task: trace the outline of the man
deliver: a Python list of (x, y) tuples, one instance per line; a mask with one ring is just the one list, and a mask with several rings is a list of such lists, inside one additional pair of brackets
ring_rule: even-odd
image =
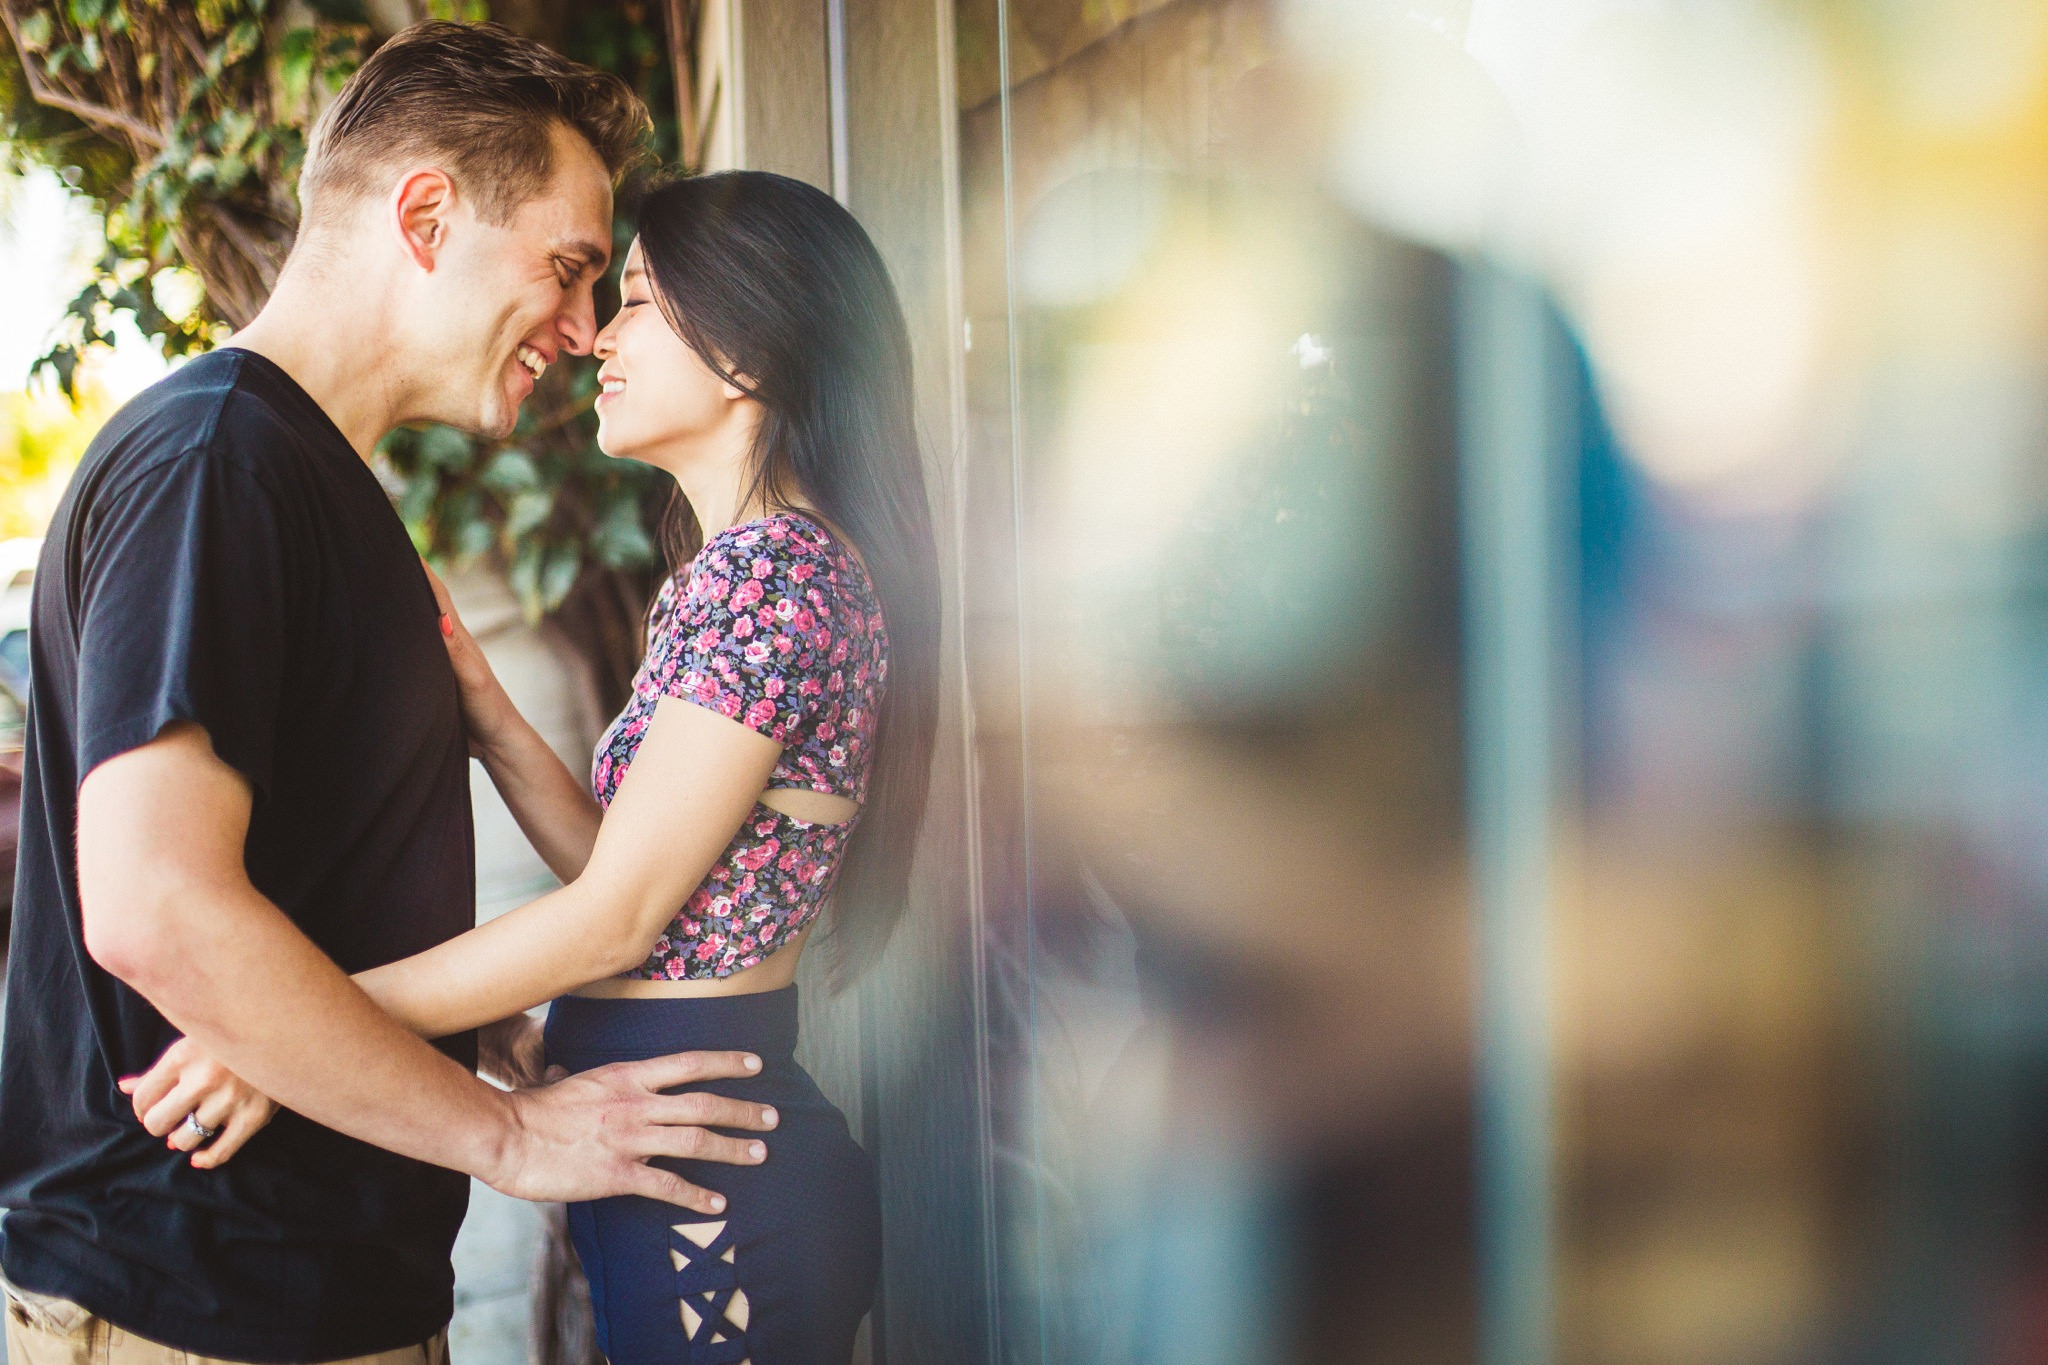
[[(608, 260), (612, 184), (643, 138), (647, 115), (622, 84), (492, 27), (426, 24), (391, 39), (351, 80), (315, 128), (302, 177), (303, 229), (268, 307), (229, 347), (195, 360), (117, 413), (89, 450), (55, 518), (38, 574), (22, 849), (0, 1082), (0, 1267), (8, 1282), (10, 1362), (439, 1360), (452, 1307), (451, 1245), (465, 1208), (468, 1172), (511, 1195), (550, 1201), (637, 1193), (716, 1213), (723, 1201), (645, 1162), (652, 1155), (757, 1161), (750, 1144), (706, 1130), (772, 1127), (763, 1107), (661, 1089), (756, 1069), (737, 1054), (703, 1054), (606, 1069), (542, 1088), (503, 1093), (477, 1080), (474, 1036), (423, 1042), (376, 1009), (346, 974), (413, 954), (469, 928), (475, 909), (465, 736), (429, 583), (366, 460), (393, 425), (426, 419), (505, 436), (544, 367), (594, 340), (592, 287)], [(182, 1033), (284, 1108), (218, 1168), (189, 1153), (227, 1118), (187, 1113), (168, 1146), (139, 1124), (121, 1087)], [(523, 1018), (484, 1032), (500, 1051), (531, 1047)]]

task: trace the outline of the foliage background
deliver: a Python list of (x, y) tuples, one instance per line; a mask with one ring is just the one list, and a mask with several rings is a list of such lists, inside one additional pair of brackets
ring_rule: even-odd
[[(389, 33), (424, 18), (493, 19), (627, 80), (655, 112), (657, 160), (674, 160), (677, 136), (666, 5), (640, 0), (587, 3), (551, 0), (0, 0), (0, 160), (8, 171), (48, 165), (103, 215), (106, 248), (37, 367), (77, 402), (79, 359), (123, 312), (171, 358), (210, 347), (259, 310), (288, 252), (297, 224), (296, 181), (309, 127), (337, 88)], [(546, 374), (509, 441), (491, 443), (442, 426), (397, 431), (379, 447), (377, 468), (420, 550), (443, 564), (491, 563), (503, 570), (531, 620), (550, 619), (591, 663), (600, 701), (621, 697), (639, 650), (640, 611), (659, 562), (656, 527), (668, 493), (665, 475), (602, 455), (595, 446), (595, 361), (567, 357)], [(630, 186), (614, 225), (620, 256), (632, 232)], [(600, 316), (615, 306), (616, 274), (600, 289)]]

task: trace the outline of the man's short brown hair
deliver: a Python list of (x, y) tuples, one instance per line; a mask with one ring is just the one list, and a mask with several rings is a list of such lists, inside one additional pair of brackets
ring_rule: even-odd
[(488, 222), (503, 223), (517, 207), (542, 191), (553, 172), (551, 132), (559, 124), (582, 136), (594, 150), (615, 181), (644, 155), (652, 122), (645, 106), (621, 79), (572, 60), (498, 25), (429, 21), (408, 28), (388, 39), (349, 80), (320, 117), (311, 135), (299, 185), (301, 203), (309, 218), (317, 205), (348, 201), (383, 189), (377, 177), (408, 163), (431, 162), (445, 170)]

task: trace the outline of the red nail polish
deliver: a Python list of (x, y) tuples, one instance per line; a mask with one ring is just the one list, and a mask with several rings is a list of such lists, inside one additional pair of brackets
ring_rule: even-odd
[(452, 616), (443, 612), (439, 621), (441, 632), (445, 637), (452, 637), (454, 626)]

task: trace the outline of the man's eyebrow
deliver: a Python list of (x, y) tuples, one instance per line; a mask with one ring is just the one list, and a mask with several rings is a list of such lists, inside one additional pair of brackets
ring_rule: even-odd
[(563, 255), (580, 258), (584, 267), (601, 272), (609, 262), (609, 250), (605, 247), (586, 240), (571, 240), (557, 243), (554, 250)]

